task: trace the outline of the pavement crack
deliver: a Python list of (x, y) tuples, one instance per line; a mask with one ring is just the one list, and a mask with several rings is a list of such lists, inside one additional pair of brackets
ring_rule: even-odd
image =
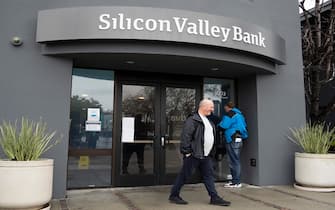
[(142, 210), (134, 204), (127, 196), (120, 192), (115, 192), (115, 194), (121, 201), (121, 202), (125, 204), (129, 210)]
[(284, 207), (268, 202), (258, 199), (242, 194), (235, 192), (231, 191), (230, 193), (231, 193), (238, 196), (245, 198), (252, 201), (260, 203), (266, 206), (281, 210), (292, 210), (292, 209)]
[(334, 204), (332, 203), (327, 202), (323, 201), (322, 201), (308, 197), (300, 195), (299, 195), (292, 193), (277, 189), (271, 188), (266, 188), (266, 189), (287, 195), (288, 195), (298, 198), (306, 200), (311, 201), (322, 204), (329, 205), (333, 207), (334, 207)]

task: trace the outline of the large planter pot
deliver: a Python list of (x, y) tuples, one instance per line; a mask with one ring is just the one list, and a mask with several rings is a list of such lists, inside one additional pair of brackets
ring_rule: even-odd
[(15, 209), (42, 209), (48, 204), (52, 197), (53, 169), (53, 159), (40, 159), (42, 160), (30, 161), (16, 161), (0, 160), (0, 208)]
[(303, 187), (311, 188), (311, 189), (315, 188), (316, 189), (321, 188), (315, 191), (322, 191), (323, 187), (327, 192), (327, 187), (331, 191), (335, 190), (335, 154), (321, 154), (299, 153), (295, 153), (295, 180), (297, 184)]

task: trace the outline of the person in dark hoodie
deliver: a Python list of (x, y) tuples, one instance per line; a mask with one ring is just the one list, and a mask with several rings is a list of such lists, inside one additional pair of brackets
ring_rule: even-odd
[(180, 150), (184, 157), (182, 168), (176, 179), (171, 191), (169, 198), (170, 202), (177, 204), (187, 204), (187, 202), (180, 197), (180, 190), (187, 180), (192, 174), (193, 169), (199, 167), (202, 177), (210, 198), (210, 205), (230, 206), (230, 202), (222, 199), (218, 194), (215, 188), (214, 181), (214, 175), (212, 161), (212, 157), (214, 152), (216, 135), (215, 134), (215, 126), (208, 118), (214, 110), (214, 105), (212, 101), (207, 99), (205, 99), (200, 102), (199, 107), (197, 112), (187, 118), (186, 122), (185, 122), (181, 136), (181, 141)]
[(239, 109), (235, 108), (234, 102), (228, 102), (224, 107), (227, 114), (223, 116), (222, 120), (219, 125), (224, 131), (226, 142), (226, 149), (229, 159), (229, 165), (232, 177), (232, 183), (228, 183), (223, 187), (232, 188), (238, 188), (242, 187), (240, 180), (241, 174), (241, 168), (240, 157), (241, 149), (243, 144), (243, 140), (247, 139), (248, 137), (247, 125), (244, 117), (242, 113)]

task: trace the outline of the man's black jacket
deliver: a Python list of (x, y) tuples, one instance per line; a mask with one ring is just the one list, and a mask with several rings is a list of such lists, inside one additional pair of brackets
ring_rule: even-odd
[[(191, 154), (193, 157), (198, 158), (204, 158), (204, 124), (201, 118), (198, 113), (194, 113), (194, 114), (188, 117), (184, 125), (183, 130), (181, 135), (181, 139), (180, 150), (182, 154)], [(212, 121), (209, 120), (213, 128), (214, 142), (212, 149), (209, 155), (211, 156), (215, 153), (214, 148), (215, 148), (216, 136), (215, 126)]]

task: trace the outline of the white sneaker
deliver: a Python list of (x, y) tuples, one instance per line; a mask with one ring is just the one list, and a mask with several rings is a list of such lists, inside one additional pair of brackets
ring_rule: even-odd
[(232, 185), (232, 182), (227, 182), (229, 183), (225, 183), (224, 186), (224, 187), (228, 187), (228, 186)]
[(240, 184), (236, 184), (228, 183), (223, 186), (226, 188), (241, 188), (242, 186), (241, 182)]

